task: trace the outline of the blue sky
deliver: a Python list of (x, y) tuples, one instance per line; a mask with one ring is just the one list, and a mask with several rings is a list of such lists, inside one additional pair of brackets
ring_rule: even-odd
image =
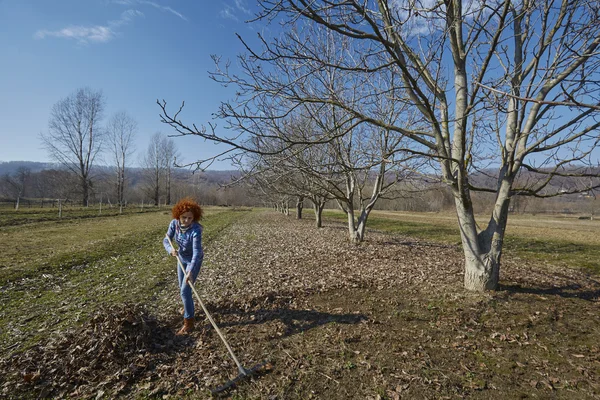
[[(47, 131), (50, 111), (54, 104), (83, 86), (102, 91), (106, 99), (105, 122), (116, 111), (126, 110), (138, 123), (136, 150), (139, 155), (147, 148), (150, 136), (158, 131), (168, 134), (174, 133), (168, 126), (160, 122), (157, 99), (163, 99), (176, 108), (185, 100), (184, 121), (200, 124), (210, 121), (220, 102), (229, 99), (233, 93), (209, 79), (208, 72), (215, 68), (210, 55), (215, 54), (233, 61), (243, 49), (235, 33), (253, 42), (258, 30), (269, 29), (260, 23), (247, 24), (243, 22), (255, 15), (254, 2), (247, 0), (225, 0), (219, 1), (189, 0), (0, 0), (0, 48), (3, 56), (0, 66), (0, 161), (50, 161), (38, 135)], [(220, 148), (197, 137), (174, 138), (185, 163), (216, 154)], [(229, 169), (229, 163), (216, 163), (210, 169)], [(220, 127), (224, 122), (216, 121)]]

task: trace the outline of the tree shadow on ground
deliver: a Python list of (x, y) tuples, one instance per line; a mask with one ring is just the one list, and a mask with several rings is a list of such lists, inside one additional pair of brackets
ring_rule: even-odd
[(412, 239), (400, 238), (386, 238), (386, 240), (379, 243), (385, 245), (405, 246), (412, 247), (424, 247), (439, 248), (456, 249), (459, 247), (454, 244), (448, 244), (431, 242), (423, 240)]
[(213, 309), (221, 318), (223, 321), (217, 324), (221, 327), (227, 327), (245, 325), (256, 325), (278, 320), (286, 326), (283, 337), (285, 337), (306, 331), (329, 323), (348, 324), (355, 324), (360, 323), (369, 319), (366, 315), (357, 313), (337, 314), (315, 311), (317, 310), (298, 310), (282, 307), (271, 309), (260, 309), (249, 311), (237, 308), (231, 308), (222, 307)]
[(508, 285), (500, 283), (498, 291), (506, 291), (509, 295), (520, 294), (530, 294), (552, 296), (557, 296), (565, 298), (577, 298), (589, 301), (596, 301), (600, 296), (600, 288), (587, 290), (583, 290), (581, 285), (577, 284), (540, 288), (542, 287), (530, 287), (517, 284), (512, 284)]

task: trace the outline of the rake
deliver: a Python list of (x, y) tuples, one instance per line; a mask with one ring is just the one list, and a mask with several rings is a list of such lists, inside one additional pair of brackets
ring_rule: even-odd
[[(237, 366), (239, 373), (236, 377), (228, 381), (222, 385), (214, 389), (211, 389), (211, 393), (216, 394), (236, 386), (238, 382), (250, 377), (258, 372), (268, 365), (267, 361), (260, 363), (249, 369), (244, 368), (238, 360), (229, 344), (213, 319), (202, 301), (193, 284), (187, 281), (187, 278), (182, 284), (188, 284), (195, 295), (201, 307), (217, 333), (225, 345), (231, 357)], [(178, 253), (176, 256), (178, 265), (182, 270), (185, 277), (188, 277), (180, 259)], [(172, 249), (175, 249), (171, 240), (167, 235), (166, 237)]]

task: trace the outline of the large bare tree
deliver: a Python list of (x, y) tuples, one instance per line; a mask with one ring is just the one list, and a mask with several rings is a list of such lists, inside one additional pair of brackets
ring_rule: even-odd
[(41, 138), (51, 157), (69, 170), (76, 174), (79, 179), (83, 205), (88, 206), (89, 198), (92, 181), (91, 171), (96, 157), (102, 149), (103, 133), (100, 123), (103, 116), (105, 102), (102, 92), (92, 90), (88, 88), (81, 88), (74, 93), (56, 103), (51, 110), (48, 133), (41, 133)]
[[(369, 1), (347, 0), (262, 0), (263, 18), (278, 19), (284, 23), (284, 40), (264, 40), (262, 53), (251, 52), (253, 60), (252, 71), (267, 71), (248, 80), (256, 87), (267, 87), (273, 97), (289, 95), (290, 84), (273, 87), (272, 82), (285, 83), (272, 70), (279, 63), (292, 61), (299, 65), (306, 61), (363, 76), (363, 80), (372, 80), (380, 74), (393, 75), (413, 110), (422, 117), (418, 125), (408, 127), (379, 117), (368, 109), (339, 97), (292, 93), (296, 98), (290, 110), (302, 103), (331, 104), (346, 111), (353, 118), (400, 133), (411, 141), (410, 152), (428, 157), (437, 163), (436, 169), (453, 194), (465, 259), (464, 285), (467, 289), (479, 291), (497, 289), (499, 280), (501, 257), (511, 198), (515, 195), (550, 196), (585, 191), (599, 186), (597, 171), (591, 168), (598, 163), (597, 146), (600, 136), (598, 112), (600, 108), (599, 85), (600, 3), (587, 0), (481, 0), (476, 2), (457, 0), (434, 2), (422, 0)], [(309, 37), (296, 38), (303, 25), (317, 24), (335, 37), (357, 43), (352, 57), (335, 62), (318, 52)], [(480, 228), (476, 223), (471, 192), (475, 190), (490, 192), (495, 196), (494, 206), (486, 225)], [(240, 144), (214, 131), (192, 127), (188, 132), (225, 143)], [(234, 118), (264, 118), (264, 110), (247, 108), (237, 109)], [(559, 177), (591, 178), (565, 189), (554, 184)], [(493, 185), (477, 185), (473, 173), (479, 171), (494, 177)], [(184, 131), (178, 115), (168, 115), (163, 105), (163, 119)], [(387, 93), (372, 91), (373, 100)], [(252, 133), (251, 124), (246, 124), (245, 133)]]
[(133, 146), (133, 142), (137, 129), (137, 122), (128, 114), (124, 110), (113, 115), (108, 123), (107, 130), (107, 137), (110, 150), (115, 168), (116, 176), (116, 186), (117, 201), (121, 213), (125, 200), (126, 169), (131, 156), (134, 152)]

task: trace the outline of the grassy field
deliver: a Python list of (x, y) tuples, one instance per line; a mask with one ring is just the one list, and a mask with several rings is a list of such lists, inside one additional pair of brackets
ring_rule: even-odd
[[(274, 365), (272, 372), (228, 394), (231, 399), (305, 399), (310, 398), (359, 399), (442, 398), (504, 399), (525, 398), (589, 399), (600, 397), (600, 331), (598, 266), (599, 222), (563, 218), (511, 217), (501, 276), (502, 290), (482, 295), (462, 291), (462, 255), (453, 215), (374, 212), (369, 222), (366, 242), (357, 247), (346, 240), (344, 217), (337, 211), (326, 211), (325, 228), (316, 230), (309, 212), (302, 221), (266, 210), (208, 208), (204, 221), (205, 262), (198, 284), (210, 310), (245, 364), (269, 359)], [(172, 334), (181, 324), (173, 258), (167, 256), (161, 241), (171, 217), (167, 209), (151, 212), (130, 212), (125, 215), (87, 214), (60, 220), (10, 213), (3, 214), (0, 235), (0, 397), (15, 398), (73, 397), (78, 398), (207, 398), (210, 388), (231, 378), (237, 369), (207, 321), (188, 339), (179, 339)]]
[(95, 207), (67, 206), (63, 207), (60, 215), (57, 207), (21, 207), (17, 212), (11, 207), (0, 207), (0, 226), (17, 225), (47, 221), (65, 221), (74, 219), (91, 218), (122, 215), (132, 215), (147, 212), (153, 212), (160, 211), (162, 207), (148, 206), (133, 206), (125, 207), (121, 213), (118, 207), (111, 207), (105, 205), (102, 207), (97, 206)]
[[(31, 344), (39, 342), (47, 333), (46, 327), (50, 324), (55, 328), (72, 326), (98, 308), (100, 304), (155, 303), (167, 282), (173, 281), (173, 262), (169, 264), (161, 242), (171, 217), (167, 210), (161, 211), (77, 218), (58, 221), (43, 221), (34, 223), (4, 226), (0, 228), (0, 302), (3, 308), (0, 312), (0, 347), (9, 347), (18, 343), (25, 348)], [(220, 209), (208, 209), (204, 223), (208, 229), (204, 240), (207, 244), (223, 229), (234, 222), (243, 212), (224, 211)]]
[[(504, 253), (527, 260), (576, 268), (584, 268), (596, 274), (600, 273), (600, 220), (580, 220), (574, 217), (562, 217), (539, 215), (534, 216), (510, 215), (505, 240)], [(373, 211), (368, 221), (367, 230), (371, 229), (449, 244), (460, 244), (460, 239), (456, 216), (452, 214), (438, 213), (411, 213), (380, 211)], [(329, 210), (324, 213), (325, 217), (343, 221), (347, 218), (342, 212)], [(488, 221), (480, 217), (478, 223), (480, 227), (485, 227)]]

